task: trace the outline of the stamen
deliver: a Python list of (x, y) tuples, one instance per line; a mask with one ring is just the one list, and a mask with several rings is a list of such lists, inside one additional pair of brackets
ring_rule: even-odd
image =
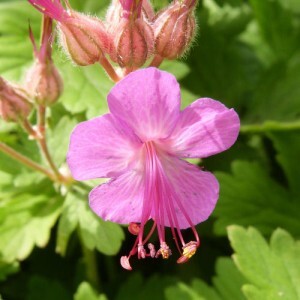
[(140, 231), (140, 225), (139, 225), (136, 223), (131, 222), (128, 227), (128, 231), (132, 234), (134, 235), (138, 235)]
[(151, 243), (148, 244), (148, 248), (150, 251), (150, 253), (149, 253), (152, 259), (153, 258), (157, 255), (156, 254), (155, 246)]
[(132, 270), (132, 268), (129, 262), (129, 258), (126, 256), (122, 256), (120, 260), (120, 263), (123, 268), (130, 271)]
[(163, 259), (168, 259), (171, 254), (172, 256), (172, 253), (168, 245), (164, 242), (160, 245), (160, 249), (157, 252), (155, 257), (159, 257), (161, 254)]
[(187, 262), (196, 252), (198, 246), (198, 242), (194, 241), (191, 241), (183, 247), (183, 254), (177, 261), (179, 264)]
[(138, 258), (141, 259), (139, 258), (145, 259), (146, 257), (146, 251), (143, 245), (144, 244), (139, 244), (138, 247)]

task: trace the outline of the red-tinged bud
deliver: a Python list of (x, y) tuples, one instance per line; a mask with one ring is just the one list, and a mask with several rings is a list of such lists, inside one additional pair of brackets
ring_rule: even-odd
[(42, 64), (37, 60), (27, 74), (26, 81), (26, 87), (28, 92), (36, 102), (41, 105), (48, 106), (56, 102), (60, 96), (62, 92), (63, 88), (63, 83), (60, 75), (58, 71), (54, 65), (52, 61), (45, 64)]
[(27, 74), (26, 81), (26, 87), (27, 91), (35, 101), (39, 104), (44, 106), (48, 106), (56, 102), (60, 96), (62, 92), (63, 88), (63, 84), (62, 79), (52, 60), (51, 54), (52, 50), (51, 48), (52, 38), (52, 19), (44, 15), (43, 22), (43, 29), (42, 33), (41, 46), (39, 50), (37, 49), (31, 29), (29, 29), (30, 37), (33, 45), (34, 51), (35, 61), (34, 65), (30, 68)]
[(156, 54), (164, 58), (172, 60), (182, 56), (189, 46), (195, 34), (195, 30), (196, 24), (194, 14), (194, 10), (197, 0), (186, 0), (180, 1), (178, 0), (173, 2), (170, 6), (158, 13), (153, 24), (155, 37), (155, 48)]
[[(151, 15), (151, 6), (147, 1), (135, 0), (114, 0), (107, 13), (106, 18), (106, 22), (110, 33), (114, 38), (109, 54), (111, 59), (123, 68), (135, 69), (141, 67), (146, 61), (149, 56), (153, 53), (154, 47), (154, 35), (152, 27), (149, 25), (146, 13)], [(153, 9), (152, 11), (152, 17), (153, 15)]]
[(95, 17), (86, 16), (71, 9), (67, 1), (65, 0), (69, 10), (64, 9), (59, 0), (28, 0), (32, 5), (44, 14), (54, 19), (58, 22), (58, 27), (60, 34), (60, 40), (63, 47), (72, 60), (78, 65), (82, 66), (94, 64), (94, 63), (99, 61), (103, 54), (109, 49), (111, 40), (102, 21)]
[(110, 56), (113, 61), (119, 64), (122, 68), (126, 67), (135, 69), (141, 67), (146, 61), (149, 56), (153, 53), (154, 47), (154, 37), (152, 29), (148, 23), (141, 18), (139, 18), (133, 21), (129, 19), (123, 18), (120, 23), (115, 30), (115, 37), (114, 41), (113, 46), (110, 52)]
[(26, 96), (24, 92), (18, 87), (11, 84), (5, 80), (0, 76), (0, 116), (6, 121), (10, 121), (15, 122), (26, 119), (30, 113), (32, 108), (32, 104), (28, 101)]

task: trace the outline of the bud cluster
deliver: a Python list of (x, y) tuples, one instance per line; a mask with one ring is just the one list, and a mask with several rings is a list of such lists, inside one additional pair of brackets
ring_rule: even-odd
[[(161, 62), (165, 59), (173, 60), (183, 55), (190, 45), (195, 33), (195, 19), (194, 12), (197, 0), (175, 0), (167, 7), (155, 13), (149, 0), (113, 0), (104, 20), (74, 11), (67, 0), (64, 0), (64, 7), (59, 0), (28, 0), (31, 4), (44, 14), (56, 20), (61, 43), (66, 52), (75, 64), (82, 66), (90, 65), (98, 62), (102, 65), (113, 80), (117, 81), (128, 73), (141, 67), (152, 57), (150, 65), (158, 67)], [(116, 71), (110, 63), (117, 65), (121, 70)]]

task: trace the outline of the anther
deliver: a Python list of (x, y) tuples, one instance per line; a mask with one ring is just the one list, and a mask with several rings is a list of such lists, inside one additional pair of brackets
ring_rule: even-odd
[(146, 258), (146, 251), (143, 245), (141, 244), (139, 244), (138, 247), (138, 256), (139, 260), (141, 257), (142, 259)]
[(132, 270), (132, 268), (129, 262), (129, 258), (126, 256), (122, 256), (120, 259), (120, 263), (123, 268), (130, 271)]
[(163, 260), (164, 259), (168, 259), (171, 254), (172, 256), (172, 253), (168, 245), (165, 242), (160, 245), (160, 249), (157, 252), (155, 257), (159, 257), (159, 255), (162, 255)]
[(153, 259), (155, 257), (156, 253), (155, 246), (151, 243), (148, 244), (148, 248), (150, 251), (150, 255)]
[(136, 223), (131, 222), (128, 227), (128, 231), (132, 234), (134, 235), (138, 235), (138, 234), (140, 230), (140, 225), (139, 225)]
[(177, 260), (177, 264), (178, 262), (179, 264), (187, 262), (196, 252), (198, 245), (199, 244), (195, 241), (192, 241), (188, 243), (183, 247), (183, 252), (181, 257)]

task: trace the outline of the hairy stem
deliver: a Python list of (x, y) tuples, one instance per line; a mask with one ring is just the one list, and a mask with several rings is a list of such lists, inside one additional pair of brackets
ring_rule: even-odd
[(103, 54), (99, 60), (99, 62), (105, 70), (110, 78), (115, 82), (121, 81), (119, 80), (122, 79), (118, 76), (115, 70), (108, 60), (107, 60), (105, 56)]
[(0, 149), (1, 151), (15, 160), (18, 161), (28, 167), (32, 169), (42, 173), (48, 177), (52, 180), (55, 181), (55, 175), (51, 172), (50, 172), (45, 168), (28, 158), (18, 152), (17, 151), (1, 142), (0, 143)]
[(149, 65), (149, 67), (156, 67), (158, 68), (161, 64), (163, 62), (164, 58), (159, 55), (155, 55), (153, 59)]

